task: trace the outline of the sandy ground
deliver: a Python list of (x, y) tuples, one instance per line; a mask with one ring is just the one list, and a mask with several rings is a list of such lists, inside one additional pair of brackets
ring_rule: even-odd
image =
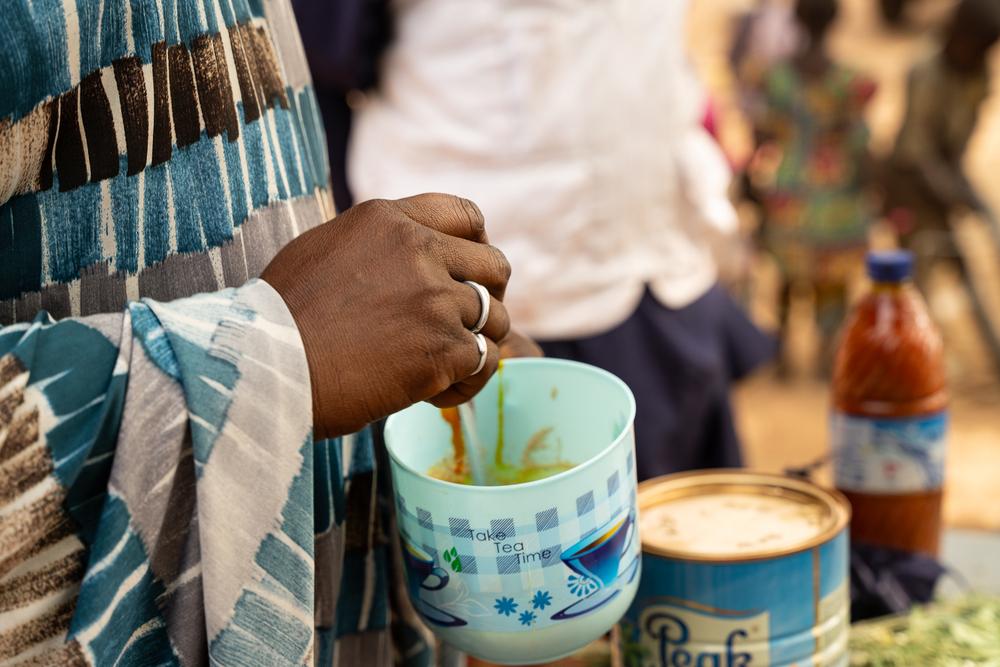
[[(954, 275), (943, 269), (938, 275), (928, 301), (945, 335), (953, 394), (952, 423), (947, 475), (945, 519), (950, 526), (1000, 530), (1000, 382), (971, 321), (966, 297)], [(821, 457), (827, 446), (828, 386), (809, 377), (815, 342), (808, 303), (799, 303), (789, 349), (802, 377), (783, 383), (766, 371), (737, 389), (734, 400), (750, 466), (777, 471)], [(886, 32), (876, 17), (874, 0), (844, 0), (842, 14), (830, 42), (837, 58), (871, 75), (880, 89), (869, 110), (873, 152), (885, 152), (891, 145), (901, 117), (905, 75), (912, 61), (933, 48), (933, 29), (949, 11), (950, 0), (925, 0), (915, 3), (913, 18), (917, 28), (897, 33)], [(721, 121), (722, 141), (728, 152), (739, 160), (749, 149), (749, 133), (733, 102), (731, 80), (725, 61), (732, 18), (753, 3), (749, 0), (694, 0), (690, 20), (692, 58), (713, 95)], [(1000, 188), (994, 187), (1000, 166), (1000, 94), (996, 94), (986, 103), (966, 161), (967, 171), (996, 210), (1000, 210)], [(985, 236), (985, 229), (975, 221), (968, 221), (963, 228), (964, 245), (971, 250), (993, 313), (1000, 314), (1000, 258)], [(773, 323), (774, 270), (764, 262), (758, 262), (753, 272), (752, 307), (755, 318), (765, 326)], [(1000, 53), (994, 65), (995, 89), (1000, 90)]]

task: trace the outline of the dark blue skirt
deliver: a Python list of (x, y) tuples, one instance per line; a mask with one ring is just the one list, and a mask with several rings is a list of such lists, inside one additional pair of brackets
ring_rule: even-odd
[(637, 405), (636, 429), (637, 464), (639, 480), (684, 470), (741, 466), (742, 459), (729, 396), (729, 385), (774, 356), (777, 348), (775, 339), (759, 330), (720, 285), (716, 285), (697, 301), (679, 310), (663, 306), (647, 288), (635, 312), (624, 322), (606, 333), (577, 340), (539, 341), (547, 356), (581, 361), (606, 369), (624, 380), (635, 394)]

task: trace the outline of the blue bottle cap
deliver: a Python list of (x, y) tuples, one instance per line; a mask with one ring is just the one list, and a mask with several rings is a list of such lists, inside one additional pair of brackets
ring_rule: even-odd
[(868, 276), (875, 282), (900, 282), (911, 277), (913, 268), (913, 254), (905, 250), (893, 250), (887, 251), (869, 252), (866, 260)]

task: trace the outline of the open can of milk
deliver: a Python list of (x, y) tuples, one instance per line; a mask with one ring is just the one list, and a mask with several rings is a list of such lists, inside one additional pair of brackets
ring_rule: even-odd
[(621, 657), (626, 667), (737, 667), (846, 666), (849, 618), (848, 542), (849, 505), (839, 493), (826, 491), (806, 482), (775, 475), (736, 471), (713, 470), (660, 477), (640, 484), (638, 496), (643, 573), (636, 598), (620, 623)]

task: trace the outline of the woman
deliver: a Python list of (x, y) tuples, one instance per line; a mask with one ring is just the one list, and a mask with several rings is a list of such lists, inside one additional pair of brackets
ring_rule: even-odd
[[(482, 216), (473, 203), (441, 194), (361, 204), (332, 222), (327, 169), (309, 76), (287, 2), (179, 0), (166, 7), (135, 0), (65, 4), (11, 0), (3, 8), (6, 48), (0, 60), (0, 663), (24, 665), (390, 665), (394, 649), (425, 665), (431, 650), (401, 586), (388, 586), (395, 562), (390, 512), (367, 424), (422, 399), (453, 406), (476, 392), (494, 371), (508, 323), (501, 300), (510, 268), (501, 254), (487, 244)], [(478, 281), (493, 293), (489, 320), (479, 341), (470, 330), (480, 317), (480, 297), (461, 280)]]

